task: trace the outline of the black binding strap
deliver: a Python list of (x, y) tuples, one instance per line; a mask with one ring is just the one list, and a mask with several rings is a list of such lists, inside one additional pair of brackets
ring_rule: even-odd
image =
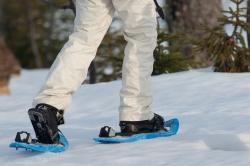
[(165, 19), (165, 17), (162, 7), (158, 4), (157, 0), (154, 0), (154, 2), (156, 6), (156, 10), (161, 18), (164, 19)]
[(101, 128), (100, 132), (99, 137), (115, 137), (116, 135), (116, 133), (114, 129), (108, 126), (105, 126)]
[(32, 143), (33, 140), (32, 139), (30, 133), (23, 131), (19, 132), (18, 131), (15, 139), (15, 142), (25, 143), (29, 144)]

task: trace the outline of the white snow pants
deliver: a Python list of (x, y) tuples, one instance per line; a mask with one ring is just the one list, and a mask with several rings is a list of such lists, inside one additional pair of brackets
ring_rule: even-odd
[(38, 95), (34, 100), (33, 106), (40, 103), (45, 103), (53, 106), (59, 109), (65, 110), (70, 103), (73, 94), (80, 86), (86, 77), (89, 65), (96, 55), (97, 49), (100, 44), (112, 21), (114, 11), (116, 11), (123, 23), (123, 31), (125, 39), (127, 42), (122, 70), (122, 88), (120, 94), (120, 121), (136, 121), (152, 119), (154, 115), (151, 109), (152, 98), (150, 80), (153, 67), (153, 51), (156, 46), (157, 33), (156, 28), (156, 14), (154, 0), (76, 0), (76, 17), (75, 21), (74, 32), (70, 35), (69, 40), (64, 46), (60, 52), (52, 66), (47, 80), (44, 86)]

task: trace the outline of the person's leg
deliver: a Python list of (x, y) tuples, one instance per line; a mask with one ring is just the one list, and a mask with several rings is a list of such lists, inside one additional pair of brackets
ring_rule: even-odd
[(72, 35), (70, 35), (69, 40), (63, 47), (51, 68), (50, 73), (46, 82), (44, 86), (40, 92), (35, 98), (33, 104), (34, 108), (38, 104), (43, 103), (54, 106), (56, 108), (61, 110), (65, 110), (69, 104), (71, 100), (72, 95), (82, 83), (86, 77), (89, 65), (95, 56), (97, 49), (101, 42), (112, 21), (113, 11), (113, 6), (111, 0), (76, 0), (76, 15), (74, 31)]
[(120, 115), (120, 121), (137, 121), (150, 120), (155, 116), (151, 110), (152, 97), (150, 81), (151, 75), (153, 68), (153, 64), (154, 60), (153, 56), (153, 52), (156, 46), (157, 38), (157, 25), (156, 16), (155, 5), (153, 0), (113, 0), (113, 4), (119, 16), (122, 20), (124, 25), (124, 36), (127, 42), (128, 42), (125, 51), (125, 56), (123, 64), (122, 79), (123, 84), (120, 95), (121, 96)]

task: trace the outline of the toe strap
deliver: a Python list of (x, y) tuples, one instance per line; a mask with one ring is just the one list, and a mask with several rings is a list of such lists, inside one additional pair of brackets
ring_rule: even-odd
[(112, 128), (108, 126), (105, 126), (101, 128), (100, 132), (99, 137), (115, 137), (116, 135), (116, 131)]
[(15, 142), (25, 143), (29, 144), (33, 142), (31, 141), (33, 141), (31, 136), (30, 133), (23, 131), (19, 132), (17, 132), (15, 140)]

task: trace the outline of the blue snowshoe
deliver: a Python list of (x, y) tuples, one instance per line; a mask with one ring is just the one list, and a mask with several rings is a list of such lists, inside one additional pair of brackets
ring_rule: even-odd
[(151, 139), (159, 137), (167, 137), (178, 134), (177, 133), (179, 128), (179, 123), (178, 119), (173, 119), (166, 121), (159, 115), (155, 114), (154, 118), (152, 120), (138, 121), (121, 121), (120, 124), (121, 132), (116, 132), (115, 130), (108, 126), (104, 126), (100, 131), (99, 137), (93, 139), (97, 142), (102, 143), (120, 143), (133, 142), (146, 139)]
[(15, 143), (10, 144), (10, 147), (19, 148), (23, 148), (27, 150), (43, 152), (61, 152), (67, 149), (68, 147), (68, 142), (65, 136), (59, 131), (58, 126), (59, 125), (64, 123), (63, 115), (63, 111), (59, 110), (52, 106), (45, 104), (40, 104), (33, 108), (28, 111), (28, 112), (31, 122), (36, 134), (37, 139), (32, 139), (29, 133), (25, 132), (18, 132), (15, 141)]
[(58, 143), (54, 144), (44, 144), (39, 142), (35, 139), (32, 139), (30, 135), (30, 133), (25, 132), (21, 131), (23, 132), (18, 132), (16, 137), (15, 142), (14, 142), (9, 145), (11, 148), (15, 148), (16, 150), (21, 149), (23, 149), (27, 151), (38, 152), (52, 152), (57, 153), (65, 151), (69, 146), (69, 144), (65, 136), (60, 132), (59, 133), (59, 139)]

